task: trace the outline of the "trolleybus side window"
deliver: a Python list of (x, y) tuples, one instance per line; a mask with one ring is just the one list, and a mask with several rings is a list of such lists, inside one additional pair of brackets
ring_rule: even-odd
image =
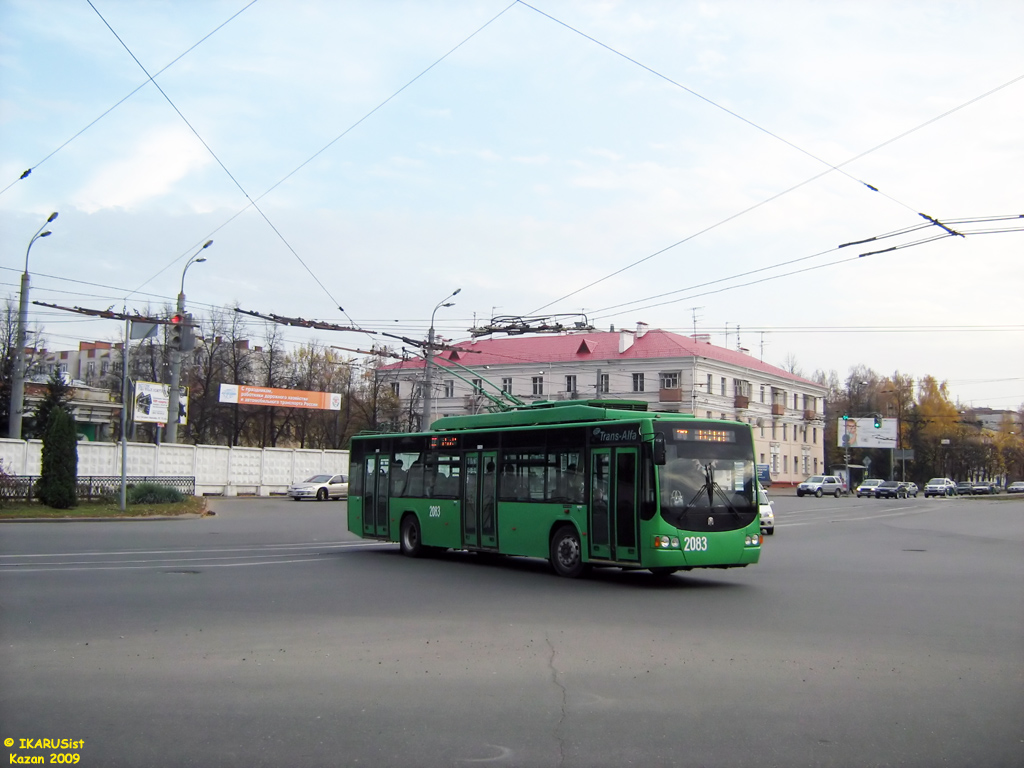
[(428, 477), (429, 477), (431, 463), (435, 469), (436, 473), (429, 496), (436, 498), (458, 498), (460, 494), (461, 458), (460, 454), (447, 454), (442, 453), (432, 455), (428, 461)]

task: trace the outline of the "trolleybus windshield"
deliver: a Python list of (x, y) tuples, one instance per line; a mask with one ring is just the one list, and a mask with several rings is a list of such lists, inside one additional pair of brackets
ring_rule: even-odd
[(738, 425), (707, 423), (689, 423), (685, 425), (657, 425), (666, 442), (666, 463), (658, 468), (661, 515), (667, 522), (682, 530), (723, 531), (744, 528), (754, 520), (757, 514), (753, 449), (749, 431)]

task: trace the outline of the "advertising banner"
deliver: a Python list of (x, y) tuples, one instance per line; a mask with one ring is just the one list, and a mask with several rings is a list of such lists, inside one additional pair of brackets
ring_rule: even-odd
[(875, 417), (860, 418), (838, 419), (838, 446), (845, 448), (895, 448), (897, 443), (897, 419), (880, 419), (880, 427), (875, 427)]
[[(169, 386), (165, 384), (141, 381), (134, 382), (135, 392), (132, 418), (137, 422), (144, 422), (164, 424), (168, 423), (169, 407)], [(179, 387), (179, 412), (178, 425), (187, 425), (189, 387)]]
[(318, 392), (240, 385), (220, 384), (219, 403), (235, 403), (243, 405), (254, 405), (331, 410), (341, 410), (341, 395), (337, 393)]

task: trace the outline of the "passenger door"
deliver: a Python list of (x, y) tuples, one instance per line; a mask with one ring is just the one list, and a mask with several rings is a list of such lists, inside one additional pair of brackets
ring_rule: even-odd
[(364, 535), (370, 537), (387, 538), (389, 534), (388, 514), (389, 508), (389, 457), (377, 454), (367, 456), (363, 469), (363, 525)]
[(588, 538), (590, 543), (590, 554), (592, 558), (625, 561), (639, 560), (637, 538), (638, 450), (632, 447), (593, 449), (591, 453), (590, 497)]
[(462, 536), (464, 546), (472, 548), (497, 549), (496, 525), (497, 493), (496, 452), (471, 451), (464, 455), (464, 480), (462, 492)]

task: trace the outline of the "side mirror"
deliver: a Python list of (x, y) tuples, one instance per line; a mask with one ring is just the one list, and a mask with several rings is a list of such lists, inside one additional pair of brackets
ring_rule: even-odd
[(656, 433), (654, 436), (654, 444), (653, 457), (655, 465), (662, 466), (666, 464), (666, 443), (664, 435), (660, 433)]

